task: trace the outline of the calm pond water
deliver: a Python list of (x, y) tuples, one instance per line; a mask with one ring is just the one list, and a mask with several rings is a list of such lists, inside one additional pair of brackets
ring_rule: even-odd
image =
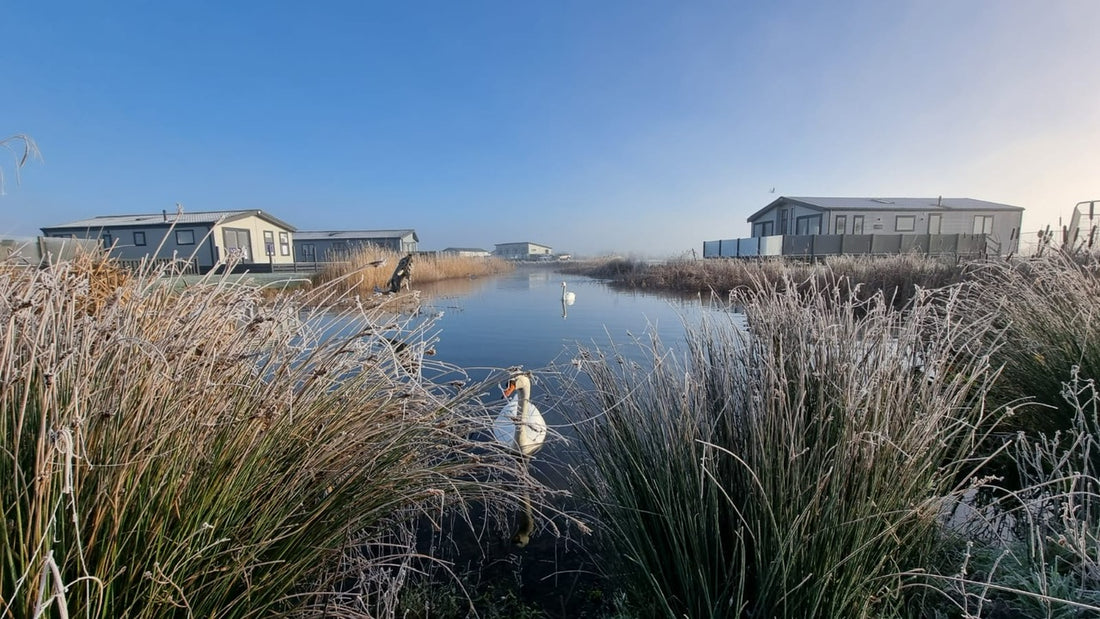
[[(585, 458), (571, 439), (578, 433), (570, 423), (570, 402), (563, 396), (562, 377), (577, 374), (572, 362), (580, 348), (614, 351), (647, 367), (652, 356), (634, 344), (636, 339), (648, 343), (655, 334), (666, 348), (685, 349), (685, 324), (695, 324), (712, 309), (708, 299), (617, 291), (600, 280), (558, 273), (552, 266), (520, 266), (514, 272), (498, 276), (446, 282), (421, 287), (421, 315), (434, 321), (423, 333), (436, 354), (425, 360), (423, 375), (439, 384), (461, 376), (440, 372), (439, 366), (457, 367), (472, 381), (504, 381), (507, 367), (520, 366), (533, 373), (535, 380), (531, 396), (551, 430), (551, 437), (531, 462), (535, 476), (551, 488), (575, 492), (575, 468)], [(461, 527), (438, 534), (449, 541), (440, 543), (456, 566), (479, 566), (478, 582), (495, 583), (495, 587), (517, 587), (522, 600), (552, 616), (579, 616), (580, 610), (594, 602), (583, 592), (608, 588), (600, 582), (598, 560), (576, 537), (576, 529), (560, 517), (539, 516), (532, 543), (520, 550), (508, 541), (512, 531), (489, 534), (475, 543)], [(553, 499), (556, 508), (593, 525), (590, 508), (577, 497), (559, 496)], [(492, 416), (504, 406), (500, 391), (490, 387), (482, 399)], [(575, 296), (574, 304), (562, 307), (562, 281)], [(559, 528), (565, 537), (552, 533)]]
[[(432, 350), (420, 371), (425, 378), (440, 385), (458, 380), (466, 384), (506, 381), (508, 368), (519, 366), (533, 375), (532, 400), (553, 432), (540, 454), (540, 460), (571, 460), (561, 439), (576, 435), (569, 421), (577, 419), (564, 395), (563, 383), (576, 378), (583, 386), (585, 379), (576, 362), (580, 350), (605, 353), (611, 358), (635, 361), (644, 368), (652, 366), (651, 342), (656, 336), (664, 350), (677, 355), (686, 349), (685, 326), (699, 323), (704, 314), (719, 311), (709, 297), (615, 290), (602, 280), (560, 273), (551, 265), (519, 265), (513, 272), (496, 276), (445, 281), (419, 286), (421, 303), (418, 316), (406, 325), (408, 342)], [(323, 327), (331, 334), (352, 334), (360, 328), (355, 319), (339, 318)], [(492, 416), (504, 406), (500, 391), (491, 387), (482, 394), (482, 401)], [(574, 298), (571, 304), (563, 303), (563, 281)]]
[[(438, 316), (431, 332), (436, 335), (434, 360), (461, 368), (474, 380), (505, 376), (501, 369), (519, 365), (536, 376), (531, 398), (543, 414), (548, 425), (563, 436), (570, 436), (568, 402), (562, 399), (559, 386), (561, 374), (575, 372), (571, 363), (580, 348), (608, 350), (614, 344), (618, 352), (646, 364), (646, 353), (632, 343), (637, 338), (647, 342), (655, 333), (667, 348), (683, 349), (685, 325), (697, 322), (707, 306), (696, 297), (689, 298), (614, 290), (603, 281), (556, 272), (551, 266), (520, 266), (512, 273), (487, 278), (441, 282), (423, 287), (422, 296), (424, 314)], [(564, 456), (562, 448), (551, 441), (541, 456)], [(575, 296), (573, 305), (562, 305), (562, 281)], [(491, 407), (500, 408), (496, 403), (486, 402)], [(439, 382), (449, 378), (440, 374)]]
[[(635, 336), (655, 332), (669, 345), (682, 341), (684, 320), (694, 321), (701, 310), (699, 300), (616, 291), (602, 281), (559, 273), (548, 267), (521, 266), (513, 273), (487, 278), (443, 282), (423, 287), (424, 312), (442, 314), (435, 323), (440, 337), (436, 348), (438, 360), (469, 369), (523, 365), (525, 369), (533, 370), (568, 361), (578, 345), (606, 347), (609, 343), (626, 344)], [(576, 294), (573, 305), (562, 304), (562, 282), (566, 282), (568, 291)]]

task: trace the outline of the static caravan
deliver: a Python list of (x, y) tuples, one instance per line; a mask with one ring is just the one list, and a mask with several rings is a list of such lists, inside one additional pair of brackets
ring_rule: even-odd
[(751, 237), (837, 235), (983, 235), (987, 241), (987, 251), (992, 254), (1005, 255), (1018, 252), (1023, 208), (1014, 206), (967, 198), (851, 198), (829, 197), (783, 197), (778, 198), (749, 217)]
[(314, 231), (300, 231), (295, 234), (295, 258), (297, 262), (309, 263), (314, 262), (331, 262), (344, 260), (348, 254), (360, 248), (371, 246), (404, 254), (417, 252), (419, 239), (414, 229), (399, 229), (395, 230)]
[(292, 247), (294, 227), (260, 210), (235, 210), (230, 211), (188, 212), (100, 216), (42, 228), (43, 234), (48, 237), (96, 239), (123, 263), (134, 263), (144, 260), (182, 260), (195, 272), (206, 272), (222, 261), (231, 259), (246, 268), (293, 263)]
[(549, 259), (553, 254), (552, 247), (532, 242), (510, 242), (512, 243), (495, 244), (494, 255), (505, 259), (514, 260), (532, 260)]
[(490, 257), (492, 253), (487, 250), (480, 248), (449, 247), (439, 251), (440, 255), (462, 257)]

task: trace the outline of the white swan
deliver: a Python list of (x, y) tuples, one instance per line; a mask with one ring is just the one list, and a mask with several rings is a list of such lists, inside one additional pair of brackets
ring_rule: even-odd
[(504, 392), (504, 398), (518, 392), (517, 398), (510, 399), (500, 412), (493, 425), (493, 432), (496, 439), (502, 443), (518, 450), (525, 456), (531, 456), (540, 449), (547, 435), (547, 427), (541, 414), (535, 405), (530, 401), (531, 383), (528, 372), (521, 372), (512, 375)]
[[(494, 423), (493, 431), (496, 440), (520, 452), (519, 466), (527, 469), (529, 457), (539, 450), (545, 440), (547, 432), (546, 424), (536, 406), (530, 402), (531, 381), (529, 373), (517, 372), (512, 374), (504, 392), (504, 397), (508, 397), (518, 391), (517, 397), (510, 400), (501, 411)], [(535, 529), (534, 515), (529, 495), (523, 493), (523, 509), (519, 514), (519, 524), (510, 541), (522, 548), (527, 545)]]
[(570, 305), (574, 304), (575, 300), (575, 293), (567, 290), (567, 284), (563, 280), (562, 284), (562, 300), (564, 304)]

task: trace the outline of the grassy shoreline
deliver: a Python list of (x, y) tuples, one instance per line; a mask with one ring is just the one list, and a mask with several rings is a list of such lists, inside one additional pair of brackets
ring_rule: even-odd
[[(1040, 259), (949, 265), (916, 259), (734, 264), (690, 263), (586, 271), (592, 275), (625, 272), (648, 289), (698, 286), (747, 315), (748, 332), (716, 316), (688, 333), (689, 354), (678, 359), (652, 341), (649, 366), (621, 365), (613, 351), (587, 350), (563, 402), (585, 425), (575, 483), (598, 514), (595, 536), (579, 540), (603, 568), (606, 586), (586, 616), (1068, 617), (1100, 612), (1100, 409), (1095, 384), (1100, 369), (1100, 260), (1055, 253)], [(127, 273), (98, 258), (34, 269), (0, 268), (0, 404), (0, 616), (380, 616), (491, 616), (552, 614), (500, 596), (498, 582), (463, 590), (463, 571), (416, 553), (416, 523), (427, 523), (446, 540), (467, 530), (474, 545), (505, 534), (527, 499), (549, 515), (548, 492), (499, 445), (478, 440), (489, 416), (475, 397), (492, 385), (435, 385), (421, 378), (425, 350), (395, 344), (414, 327), (361, 302), (369, 265), (272, 297), (236, 276), (210, 275), (184, 285), (170, 272)], [(321, 332), (310, 317), (333, 310), (350, 331)]]
[(390, 283), (396, 267), (405, 258), (411, 261), (409, 268), (409, 288), (421, 284), (460, 278), (482, 277), (511, 271), (515, 268), (514, 263), (495, 257), (475, 257), (427, 254), (404, 254), (371, 246), (350, 253), (325, 266), (311, 277), (312, 284), (319, 285), (336, 282), (350, 292), (364, 297), (380, 292), (390, 292)]
[(884, 257), (859, 257), (845, 256), (831, 257), (819, 262), (773, 259), (751, 260), (721, 259), (692, 260), (680, 259), (655, 264), (641, 261), (614, 259), (575, 262), (562, 267), (563, 271), (608, 280), (613, 286), (636, 289), (666, 291), (717, 296), (726, 300), (733, 292), (742, 290), (761, 291), (771, 285), (794, 286), (802, 289), (836, 287), (844, 294), (853, 293), (864, 300), (880, 292), (898, 309), (912, 298), (917, 286), (927, 289), (944, 287), (961, 282), (966, 278), (966, 267), (954, 261), (904, 254)]
[[(728, 616), (728, 608), (749, 616), (1032, 616), (1069, 617), (1100, 612), (1100, 477), (1100, 428), (1096, 382), (1100, 377), (1100, 262), (1095, 255), (1054, 252), (1040, 258), (948, 265), (911, 257), (835, 260), (822, 263), (710, 261), (648, 265), (625, 263), (579, 265), (573, 269), (627, 287), (712, 292), (747, 315), (747, 333), (730, 324), (705, 325), (688, 336), (693, 350), (686, 360), (639, 368), (619, 366), (597, 350), (574, 397), (584, 404), (578, 417), (601, 420), (582, 435), (592, 465), (584, 484), (603, 514), (601, 529), (638, 616)], [(654, 343), (653, 359), (668, 356)]]
[[(472, 438), (486, 432), (487, 416), (472, 396), (487, 385), (439, 386), (421, 379), (422, 352), (395, 344), (410, 327), (349, 304), (334, 319), (357, 328), (341, 335), (319, 331), (313, 318), (318, 311), (333, 319), (327, 301), (341, 294), (325, 285), (265, 300), (260, 289), (231, 276), (211, 275), (191, 286), (178, 285), (172, 274), (158, 271), (128, 273), (95, 256), (40, 269), (0, 268), (0, 318), (7, 325), (0, 340), (0, 404), (0, 617), (71, 616), (112, 617), (307, 615), (323, 608), (382, 615), (406, 576), (394, 567), (413, 558), (411, 527), (421, 516), (477, 502), (499, 519), (544, 491), (502, 447)], [(341, 593), (338, 583), (358, 582), (359, 595)]]

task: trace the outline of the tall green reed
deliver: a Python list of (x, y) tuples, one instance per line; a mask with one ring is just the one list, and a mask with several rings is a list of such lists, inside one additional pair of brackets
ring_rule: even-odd
[(411, 551), (407, 539), (393, 546), (394, 532), (421, 515), (431, 516), (471, 500), (511, 504), (540, 489), (500, 448), (473, 439), (489, 419), (472, 401), (480, 385), (444, 389), (421, 378), (422, 351), (412, 326), (391, 315), (365, 310), (352, 299), (322, 317), (318, 307), (343, 298), (334, 286), (283, 295), (266, 304), (260, 291), (229, 276), (209, 276), (197, 285), (184, 285), (168, 272), (146, 270), (106, 288), (94, 281), (103, 268), (99, 259), (90, 258), (39, 269), (0, 268), (0, 510), (0, 617), (233, 617), (301, 614), (311, 608), (338, 609), (345, 600), (329, 594), (351, 575), (339, 571), (342, 555), (378, 556), (372, 564), (356, 563), (354, 570), (380, 570)]
[(985, 325), (943, 324), (941, 312), (956, 312), (958, 300), (935, 306), (920, 294), (906, 312), (896, 312), (880, 293), (863, 301), (838, 289), (788, 282), (757, 284), (755, 293), (735, 292), (732, 300), (744, 309), (745, 326), (734, 319), (711, 318), (688, 330), (688, 351), (682, 358), (653, 341), (651, 364), (636, 364), (612, 353), (591, 350), (573, 394), (590, 426), (577, 432), (588, 461), (582, 472), (588, 492), (599, 507), (610, 570), (622, 583), (640, 616), (903, 617), (918, 603), (903, 574), (937, 569), (950, 543), (940, 524), (959, 479), (975, 465), (968, 460), (989, 414), (980, 398), (993, 376), (982, 359), (957, 352), (983, 334)]

